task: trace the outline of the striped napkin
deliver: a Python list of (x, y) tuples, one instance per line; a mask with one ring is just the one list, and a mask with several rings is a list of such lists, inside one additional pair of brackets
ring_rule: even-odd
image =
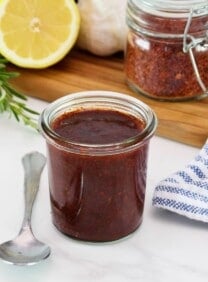
[(208, 139), (207, 141), (199, 153), (190, 164), (189, 164), (182, 170), (178, 171), (162, 181), (156, 186), (153, 197), (153, 206), (163, 208), (177, 213), (193, 219), (205, 222), (208, 222)]

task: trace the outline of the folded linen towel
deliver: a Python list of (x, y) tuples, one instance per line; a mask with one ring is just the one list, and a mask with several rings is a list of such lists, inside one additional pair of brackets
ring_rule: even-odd
[(156, 186), (153, 197), (153, 206), (163, 208), (177, 213), (193, 219), (201, 221), (208, 222), (208, 139), (207, 141), (199, 153), (190, 164), (189, 164), (182, 170), (178, 171), (162, 181)]

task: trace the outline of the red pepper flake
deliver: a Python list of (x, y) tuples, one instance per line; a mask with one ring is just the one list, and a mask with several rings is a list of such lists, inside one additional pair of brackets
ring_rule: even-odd
[[(134, 32), (130, 30), (128, 40), (126, 53), (125, 68), (128, 85), (135, 90), (155, 99), (166, 100), (183, 100), (193, 98), (198, 98), (204, 94), (197, 80), (191, 61), (189, 54), (183, 52), (183, 38), (158, 38), (155, 32), (155, 37), (150, 36)], [(193, 51), (202, 81), (208, 88), (208, 48), (198, 45)], [(185, 21), (179, 19), (175, 21), (167, 19), (163, 19), (158, 22), (156, 21), (159, 20), (149, 16), (150, 21), (149, 22), (161, 29), (159, 31), (167, 34), (174, 29), (174, 34), (181, 33), (185, 27)], [(194, 19), (190, 30), (194, 32), (194, 36), (197, 37), (205, 36), (205, 26), (204, 24), (208, 22), (208, 15), (199, 19)], [(200, 30), (203, 26), (204, 30)], [(197, 30), (201, 32), (196, 33)], [(148, 19), (146, 16), (146, 22)]]

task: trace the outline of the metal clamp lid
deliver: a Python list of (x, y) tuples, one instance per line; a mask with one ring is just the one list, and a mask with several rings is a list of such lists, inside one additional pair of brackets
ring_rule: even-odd
[(189, 54), (194, 71), (198, 82), (203, 91), (203, 92), (208, 93), (208, 89), (205, 85), (201, 78), (197, 64), (194, 56), (193, 49), (200, 45), (202, 47), (206, 49), (208, 49), (208, 29), (206, 32), (205, 37), (200, 38), (196, 38), (192, 35), (188, 34), (192, 20), (194, 16), (208, 15), (208, 4), (204, 6), (190, 9), (190, 13), (185, 27), (183, 39), (183, 52), (185, 53), (189, 53)]

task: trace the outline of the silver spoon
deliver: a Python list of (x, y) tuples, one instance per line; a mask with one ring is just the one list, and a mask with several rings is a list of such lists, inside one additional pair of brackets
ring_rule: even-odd
[(22, 159), (24, 170), (25, 175), (24, 180), (25, 192), (24, 190), (25, 200), (25, 211), (23, 220), (21, 228), (16, 238), (12, 240), (5, 242), (0, 245), (0, 258), (7, 262), (17, 265), (25, 265), (38, 263), (42, 260), (47, 258), (50, 254), (50, 247), (39, 241), (34, 237), (31, 226), (31, 217), (33, 204), (37, 194), (39, 187), (40, 178), (41, 174), (46, 162), (45, 157), (41, 153), (37, 152), (33, 152), (25, 155)]

